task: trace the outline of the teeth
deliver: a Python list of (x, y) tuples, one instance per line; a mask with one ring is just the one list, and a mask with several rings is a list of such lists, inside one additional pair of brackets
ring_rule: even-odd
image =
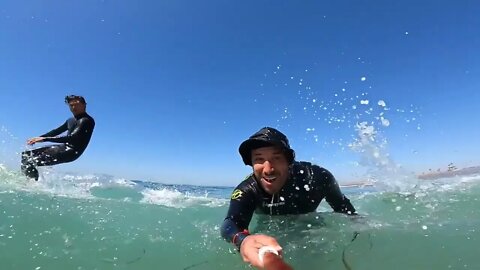
[(269, 182), (269, 183), (273, 182), (276, 178), (275, 176), (270, 176), (272, 177), (264, 177), (265, 181)]

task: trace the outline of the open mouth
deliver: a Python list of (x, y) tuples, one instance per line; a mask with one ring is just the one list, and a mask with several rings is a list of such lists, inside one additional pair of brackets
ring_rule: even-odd
[(264, 180), (269, 183), (273, 183), (276, 179), (276, 176), (267, 176), (263, 177), (263, 179)]

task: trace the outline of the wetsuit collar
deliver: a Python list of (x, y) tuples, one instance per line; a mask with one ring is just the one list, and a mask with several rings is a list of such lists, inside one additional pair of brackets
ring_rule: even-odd
[(77, 115), (74, 115), (74, 118), (78, 120), (79, 119), (85, 116), (87, 116), (89, 115), (85, 112), (81, 113)]

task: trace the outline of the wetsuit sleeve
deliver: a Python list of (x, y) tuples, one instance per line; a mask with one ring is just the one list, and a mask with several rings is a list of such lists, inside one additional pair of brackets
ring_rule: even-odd
[(69, 134), (65, 136), (57, 137), (47, 137), (44, 141), (60, 143), (67, 143), (75, 145), (76, 142), (81, 140), (81, 137), (93, 132), (94, 125), (93, 123), (89, 118), (85, 117), (78, 120), (77, 124), (73, 131)]
[(65, 121), (64, 124), (63, 124), (57, 128), (50, 131), (42, 135), (39, 136), (41, 137), (53, 137), (59, 135), (64, 132), (67, 131), (68, 127), (67, 125), (67, 121)]
[(244, 181), (234, 190), (231, 196), (230, 205), (226, 218), (225, 218), (221, 227), (221, 236), (228, 242), (232, 242), (235, 240), (234, 244), (239, 248), (240, 248), (241, 243), (246, 236), (246, 234), (237, 234), (247, 229), (251, 220), (256, 207), (254, 189), (248, 185)]
[(327, 170), (318, 166), (312, 166), (317, 179), (321, 183), (325, 196), (326, 200), (335, 212), (344, 213), (350, 215), (356, 215), (356, 211), (350, 201), (347, 197), (343, 195), (337, 182), (333, 175)]

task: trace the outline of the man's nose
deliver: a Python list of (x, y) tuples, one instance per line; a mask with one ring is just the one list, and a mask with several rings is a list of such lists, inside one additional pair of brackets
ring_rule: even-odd
[(267, 173), (272, 173), (274, 170), (274, 168), (270, 162), (270, 160), (269, 162), (268, 160), (264, 162), (264, 172)]

